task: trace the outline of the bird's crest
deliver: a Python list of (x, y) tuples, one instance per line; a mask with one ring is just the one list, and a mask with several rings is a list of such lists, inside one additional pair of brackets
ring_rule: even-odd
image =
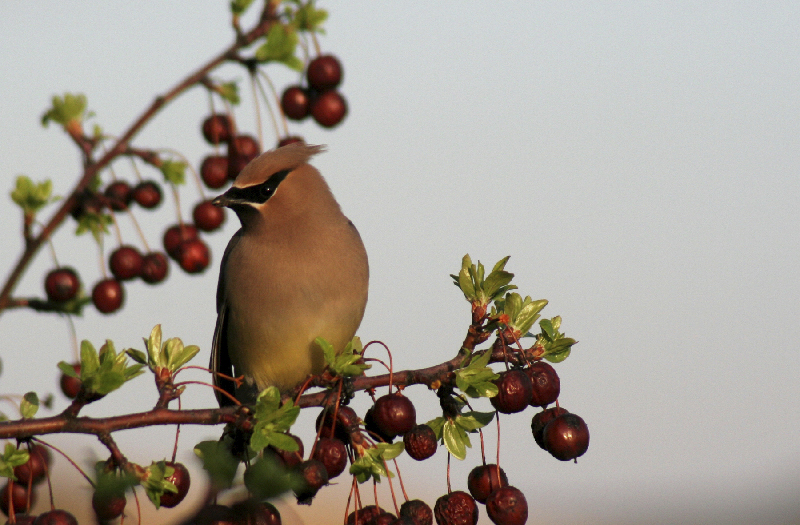
[(234, 186), (243, 187), (264, 182), (270, 175), (283, 170), (292, 170), (303, 164), (307, 163), (311, 157), (326, 150), (324, 145), (307, 145), (303, 143), (293, 143), (277, 149), (265, 152), (251, 162), (243, 169), (234, 182)]

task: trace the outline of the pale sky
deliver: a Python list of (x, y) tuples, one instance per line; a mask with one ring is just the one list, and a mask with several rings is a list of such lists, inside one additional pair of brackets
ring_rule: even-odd
[[(349, 116), (337, 130), (325, 131), (313, 124), (291, 125), (311, 143), (328, 144), (328, 152), (314, 160), (361, 234), (371, 259), (370, 299), (359, 335), (388, 343), (398, 370), (450, 360), (463, 340), (470, 309), (450, 280), (465, 253), (490, 265), (507, 254), (521, 294), (550, 300), (544, 316), (562, 315), (564, 332), (580, 341), (569, 359), (556, 366), (562, 381), (561, 405), (587, 420), (591, 434), (590, 450), (575, 464), (558, 462), (535, 446), (529, 427), (534, 411), (502, 418), (501, 463), (513, 484), (527, 494), (531, 523), (794, 523), (800, 518), (800, 330), (798, 323), (800, 232), (800, 5), (792, 2), (368, 2), (320, 2), (331, 14), (321, 46), (342, 59)], [(119, 134), (154, 98), (232, 41), (224, 2), (46, 2), (5, 1), (0, 19), (0, 160), (0, 223), (8, 226), (0, 256), (0, 274), (5, 275), (21, 252), (20, 218), (7, 196), (17, 174), (53, 179), (57, 194), (65, 194), (81, 168), (75, 147), (57, 127), (42, 128), (38, 121), (53, 94), (83, 91), (105, 132)], [(77, 324), (78, 338), (140, 348), (153, 325), (202, 348), (197, 364), (206, 365), (215, 318), (214, 294), (221, 251), (239, 224), (231, 215), (224, 231), (208, 237), (213, 253), (212, 267), (202, 276), (184, 277), (174, 265), (164, 286), (129, 285), (125, 310), (112, 317), (89, 311)], [(0, 316), (2, 393), (55, 392), (58, 360), (71, 360), (68, 327), (62, 318), (12, 310)], [(177, 148), (196, 165), (212, 150), (200, 137), (199, 124), (209, 111), (205, 91), (196, 88), (168, 107), (134, 142), (135, 146)], [(407, 457), (400, 464), (409, 495), (433, 503), (446, 489), (444, 453), (420, 466)], [(54, 239), (60, 261), (78, 268), (87, 284), (99, 279), (97, 249), (87, 238), (73, 243), (74, 222), (68, 221)], [(132, 460), (148, 464), (171, 454), (173, 430), (121, 433), (118, 439)], [(150, 379), (141, 378), (86, 412), (100, 416), (147, 409), (156, 399)], [(243, 70), (227, 65), (215, 74), (221, 80), (241, 79), (244, 103), (235, 111), (241, 128), (256, 132), (252, 96)], [(43, 295), (42, 278), (53, 263), (43, 250), (17, 289), (17, 295)], [(138, 213), (154, 246), (174, 217), (168, 205), (158, 213)], [(346, 478), (312, 505), (311, 512), (343, 514)], [(437, 399), (420, 386), (408, 389), (422, 422), (437, 416)], [(192, 465), (191, 444), (218, 436), (217, 429), (183, 429), (180, 459)], [(71, 490), (55, 495), (57, 506), (77, 505), (83, 481), (61, 461), (58, 472), (74, 481)], [(475, 447), (464, 462), (453, 464), (452, 488), (465, 490), (467, 472), (480, 461)], [(103, 450), (90, 439), (52, 437), (81, 458)], [(215, 403), (209, 389), (187, 391), (184, 406), (209, 407)], [(266, 70), (279, 87), (297, 80), (297, 75), (275, 65)], [(118, 177), (134, 179), (129, 162), (114, 165)], [(180, 190), (186, 204), (198, 199), (194, 184)], [(304, 419), (299, 430), (310, 448), (310, 422)], [(129, 221), (123, 218), (123, 236), (135, 242)], [(486, 437), (492, 451), (497, 437), (492, 429)], [(363, 414), (368, 404), (363, 399), (354, 405)]]

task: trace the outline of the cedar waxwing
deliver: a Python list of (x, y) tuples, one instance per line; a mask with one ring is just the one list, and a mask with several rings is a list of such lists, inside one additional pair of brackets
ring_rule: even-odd
[[(314, 340), (322, 336), (339, 351), (353, 338), (363, 316), (368, 296), (368, 258), (358, 231), (343, 213), (322, 176), (308, 161), (311, 156), (323, 151), (324, 147), (295, 143), (260, 155), (242, 170), (230, 189), (213, 201), (214, 205), (230, 207), (237, 214), (242, 226), (229, 242), (222, 259), (217, 294), (217, 322), (212, 345), (210, 369), (232, 376), (244, 376), (246, 384), (236, 390), (232, 382), (215, 376), (215, 383), (244, 403), (253, 403), (258, 392), (273, 384), (282, 391), (292, 388), (311, 374), (321, 373), (324, 367), (323, 353)], [(233, 404), (224, 395), (216, 394), (221, 406)]]

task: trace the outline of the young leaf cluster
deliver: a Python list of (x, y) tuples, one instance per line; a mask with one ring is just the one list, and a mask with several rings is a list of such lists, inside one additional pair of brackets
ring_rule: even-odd
[(24, 175), (19, 175), (16, 179), (15, 189), (10, 194), (12, 201), (22, 208), (24, 214), (32, 216), (42, 208), (48, 204), (57, 201), (61, 197), (52, 196), (52, 180), (46, 180), (39, 183), (35, 183), (28, 177)]
[(280, 392), (276, 386), (271, 386), (260, 393), (256, 401), (254, 418), (256, 422), (250, 444), (252, 449), (257, 452), (270, 445), (290, 452), (298, 450), (298, 446), (295, 440), (285, 433), (289, 430), (296, 420), (300, 412), (300, 407), (294, 405), (293, 401), (289, 399), (281, 406)]
[(467, 300), (474, 304), (478, 304), (485, 307), (490, 303), (501, 298), (506, 292), (518, 288), (510, 283), (515, 274), (503, 270), (510, 256), (504, 258), (497, 262), (487, 277), (485, 273), (485, 269), (482, 263), (473, 264), (468, 254), (462, 258), (462, 267), (458, 275), (451, 275), (456, 286), (460, 288)]
[(491, 356), (491, 351), (486, 351), (479, 354), (477, 353), (473, 354), (468, 365), (457, 370), (455, 374), (456, 386), (468, 396), (472, 398), (485, 397), (492, 397), (496, 396), (498, 392), (498, 387), (492, 382), (499, 377), (488, 365), (489, 360)]
[(17, 479), (13, 472), (16, 467), (26, 464), (29, 459), (29, 453), (25, 450), (19, 449), (9, 442), (6, 442), (3, 453), (0, 457), (0, 476), (2, 476), (16, 480)]
[(78, 123), (82, 122), (85, 116), (87, 107), (87, 100), (85, 95), (81, 94), (76, 95), (69, 93), (65, 93), (63, 97), (53, 96), (51, 108), (46, 111), (41, 118), (42, 125), (46, 127), (51, 120), (65, 127), (74, 122)]
[(561, 362), (569, 356), (572, 346), (578, 342), (575, 339), (566, 337), (559, 329), (561, 324), (561, 317), (557, 316), (551, 319), (543, 319), (540, 323), (541, 332), (537, 337), (537, 345), (541, 345), (544, 350), (543, 357), (549, 361), (555, 363)]
[(495, 310), (491, 313), (496, 316), (501, 312), (508, 317), (506, 325), (522, 336), (532, 335), (528, 333), (540, 316), (539, 314), (544, 307), (549, 303), (544, 299), (533, 301), (529, 295), (523, 299), (521, 295), (515, 292), (511, 292), (506, 294), (502, 300), (495, 301)]
[(81, 367), (80, 374), (76, 373), (72, 365), (63, 361), (58, 364), (59, 369), (65, 374), (80, 379), (83, 387), (89, 393), (100, 395), (105, 395), (119, 388), (127, 381), (143, 373), (143, 364), (128, 365), (126, 352), (116, 353), (113, 343), (108, 339), (98, 352), (89, 341), (85, 340), (81, 344), (80, 356), (81, 360)]
[(453, 456), (460, 460), (466, 459), (466, 449), (472, 447), (471, 442), (468, 434), (477, 432), (493, 420), (495, 413), (491, 412), (486, 413), (484, 412), (470, 411), (462, 414), (458, 414), (454, 417), (439, 416), (426, 424), (432, 428), (437, 438), (447, 449)]
[(159, 168), (162, 173), (165, 180), (166, 181), (173, 185), (181, 185), (185, 183), (185, 173), (187, 166), (185, 162), (166, 159), (168, 160), (163, 160)]
[(363, 454), (352, 464), (349, 470), (350, 474), (354, 475), (360, 484), (372, 479), (380, 483), (381, 476), (390, 477), (394, 476), (386, 467), (385, 462), (393, 459), (400, 455), (404, 449), (404, 443), (400, 441), (391, 444), (387, 443), (377, 443), (372, 447), (363, 450)]
[(319, 337), (314, 340), (322, 350), (328, 369), (337, 376), (342, 377), (353, 377), (363, 375), (364, 371), (372, 366), (359, 361), (362, 359), (363, 349), (363, 345), (359, 337), (355, 337), (348, 343), (340, 354), (337, 354), (332, 345), (322, 337)]
[(162, 343), (162, 334), (161, 325), (157, 324), (151, 331), (150, 336), (143, 340), (148, 354), (134, 349), (129, 349), (125, 351), (133, 360), (142, 365), (147, 365), (153, 372), (157, 373), (162, 369), (166, 369), (173, 374), (191, 360), (200, 350), (198, 346), (194, 345), (185, 346), (180, 338), (171, 338)]

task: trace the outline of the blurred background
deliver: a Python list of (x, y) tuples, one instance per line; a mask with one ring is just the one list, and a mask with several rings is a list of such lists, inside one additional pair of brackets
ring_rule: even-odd
[[(469, 321), (469, 307), (451, 281), (465, 252), (490, 266), (506, 254), (521, 294), (550, 300), (543, 316), (563, 316), (562, 330), (579, 341), (568, 360), (559, 364), (562, 406), (586, 419), (591, 433), (591, 448), (576, 464), (559, 462), (537, 447), (529, 432), (533, 409), (502, 420), (500, 461), (511, 482), (527, 495), (531, 523), (569, 524), (698, 523), (800, 523), (800, 349), (798, 257), (800, 246), (800, 4), (792, 2), (402, 2), (318, 2), (331, 13), (320, 46), (342, 60), (349, 115), (331, 132), (311, 122), (290, 126), (308, 142), (328, 144), (328, 152), (314, 160), (364, 239), (371, 265), (370, 301), (359, 333), (364, 341), (379, 339), (391, 348), (396, 369), (417, 368), (448, 360), (457, 352)], [(96, 122), (110, 135), (120, 134), (154, 99), (232, 41), (227, 2), (62, 2), (4, 2), (0, 19), (0, 160), (0, 223), (6, 227), (0, 250), (0, 275), (8, 274), (22, 250), (20, 213), (7, 197), (18, 174), (54, 181), (55, 193), (65, 195), (81, 169), (78, 151), (58, 126), (41, 127), (40, 118), (54, 94), (85, 92)], [(107, 317), (90, 308), (76, 323), (78, 338), (143, 349), (142, 339), (160, 322), (166, 335), (202, 347), (196, 364), (206, 365), (215, 321), (214, 296), (221, 253), (239, 222), (230, 214), (223, 232), (208, 236), (213, 262), (204, 275), (187, 277), (174, 264), (164, 285), (128, 284), (125, 309)], [(0, 316), (1, 393), (55, 392), (57, 412), (68, 404), (58, 391), (56, 362), (74, 360), (69, 328), (64, 318), (16, 309)], [(168, 106), (133, 140), (134, 146), (178, 149), (195, 165), (213, 151), (200, 135), (200, 122), (210, 113), (206, 90), (195, 88)], [(432, 503), (447, 490), (445, 453), (420, 465), (404, 455), (399, 462), (408, 496)], [(341, 478), (308, 508), (298, 508), (290, 497), (280, 504), (285, 523), (341, 523), (349, 482)], [(86, 287), (100, 278), (97, 249), (90, 237), (74, 238), (71, 218), (52, 240), (61, 263), (78, 269)], [(174, 428), (120, 432), (116, 437), (130, 460), (145, 464), (172, 455)], [(85, 411), (98, 417), (148, 409), (157, 398), (147, 375)], [(61, 460), (56, 466), (55, 504), (81, 513), (89, 509), (90, 489), (73, 468)], [(192, 499), (201, 497), (203, 480), (191, 450), (197, 441), (219, 437), (220, 428), (182, 428), (178, 459), (193, 467)], [(240, 128), (255, 134), (255, 112), (245, 70), (226, 65), (213, 74), (220, 81), (239, 79), (243, 102), (234, 112)], [(68, 451), (85, 468), (104, 456), (103, 448), (88, 437), (49, 436), (45, 439)], [(136, 210), (150, 244), (159, 247), (162, 230), (176, 221), (171, 198), (154, 214)], [(54, 263), (43, 249), (16, 289), (15, 296), (43, 296), (43, 277)], [(438, 415), (438, 401), (422, 387), (408, 388), (422, 422)], [(453, 490), (466, 490), (466, 475), (481, 459), (476, 445), (464, 462), (452, 462)], [(182, 400), (188, 409), (216, 405), (210, 389), (192, 386)], [(276, 65), (266, 69), (278, 89), (298, 81), (299, 74)], [(147, 523), (174, 522), (191, 504), (154, 515), (143, 500)], [(200, 197), (192, 181), (180, 189), (184, 215)], [(297, 430), (310, 448), (315, 412), (302, 416)], [(130, 162), (115, 163), (117, 177), (134, 180)], [(128, 219), (121, 217), (124, 240), (139, 243)], [(362, 416), (369, 404), (362, 394), (353, 405)], [(492, 426), (486, 442), (493, 455), (497, 436)], [(388, 487), (382, 484), (381, 505), (391, 507)], [(186, 373), (184, 379), (208, 380), (201, 372)], [(271, 147), (276, 138), (266, 126), (265, 143)], [(45, 490), (37, 508), (48, 508)], [(1, 410), (16, 418), (8, 402)]]

